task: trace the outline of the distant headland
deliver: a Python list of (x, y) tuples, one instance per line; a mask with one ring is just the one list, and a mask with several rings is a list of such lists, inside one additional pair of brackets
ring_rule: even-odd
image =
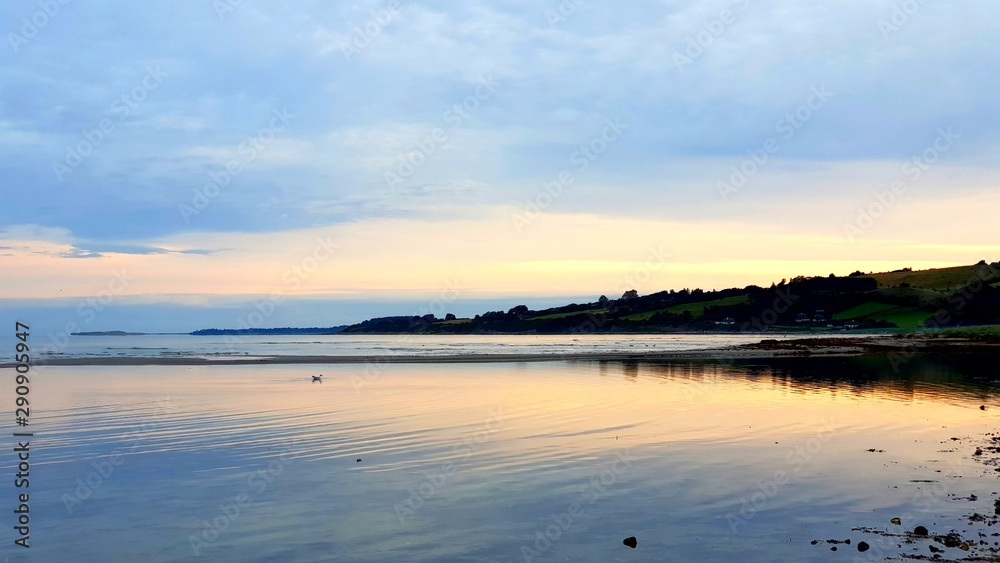
[[(448, 312), (442, 319), (433, 314), (375, 317), (357, 324), (319, 328), (267, 328), (203, 329), (184, 334), (196, 336), (249, 336), (363, 334), (541, 334), (732, 332), (801, 332), (818, 333), (863, 330), (867, 331), (906, 332), (935, 328), (965, 330), (978, 326), (977, 333), (1000, 337), (1000, 262), (988, 263), (984, 260), (974, 265), (914, 271), (910, 268), (878, 273), (856, 271), (847, 276), (801, 276), (776, 282), (767, 288), (754, 285), (720, 290), (685, 289), (664, 291), (640, 296), (636, 289), (628, 289), (615, 300), (602, 295), (595, 302), (575, 303), (534, 311), (523, 305), (462, 318)], [(149, 334), (122, 331), (78, 332), (73, 336), (127, 336)]]
[(213, 329), (202, 329), (187, 333), (156, 333), (113, 331), (76, 332), (71, 336), (129, 336), (156, 335), (181, 335), (204, 336), (233, 336), (266, 335), (272, 336), (279, 335), (324, 335), (337, 334), (346, 329), (347, 325), (322, 328), (317, 327), (307, 328), (294, 328), (290, 327), (276, 328)]
[(669, 290), (641, 296), (632, 288), (614, 300), (602, 295), (596, 302), (570, 304), (536, 311), (520, 304), (505, 311), (484, 312), (471, 318), (459, 318), (451, 313), (440, 319), (433, 314), (374, 318), (345, 328), (342, 334), (495, 334), (499, 333), (548, 334), (704, 332), (822, 332), (860, 330), (913, 331), (920, 329), (1000, 325), (1000, 264), (982, 261), (975, 265), (917, 271), (907, 268), (881, 273), (854, 272), (847, 276), (799, 277), (774, 283), (768, 288), (756, 286), (707, 291), (700, 289)]

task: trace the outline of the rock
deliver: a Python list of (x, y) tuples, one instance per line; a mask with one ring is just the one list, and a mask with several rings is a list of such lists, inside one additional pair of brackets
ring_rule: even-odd
[(985, 405), (981, 405), (980, 408), (980, 410), (984, 410), (985, 412), (986, 408)]
[(633, 536), (627, 538), (623, 540), (623, 544), (633, 549), (637, 548), (637, 539)]
[(930, 544), (929, 549), (932, 553), (937, 553), (941, 551), (940, 549)]
[(973, 456), (980, 456), (983, 454), (983, 450), (980, 448), (978, 446), (973, 454)]
[(960, 535), (956, 533), (950, 533), (947, 535), (940, 539), (946, 547), (952, 548), (961, 546), (963, 543), (962, 539)]
[(834, 546), (829, 549), (832, 551), (837, 551), (838, 548), (835, 546)]
[(914, 535), (921, 536), (928, 536), (929, 533), (926, 527), (922, 526), (916, 526), (913, 532)]
[(871, 547), (864, 541), (862, 541), (858, 543), (857, 548), (859, 552), (865, 552)]
[(901, 525), (901, 519), (897, 517), (893, 518), (892, 518), (890, 522), (893, 524), (897, 525)]
[(362, 462), (362, 459), (361, 458), (357, 458), (356, 461), (356, 463), (358, 463)]

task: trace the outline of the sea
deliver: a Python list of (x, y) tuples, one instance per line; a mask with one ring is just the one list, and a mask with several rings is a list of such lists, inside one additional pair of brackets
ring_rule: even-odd
[[(103, 336), (74, 336), (65, 341), (42, 342), (39, 351), (40, 360), (64, 358), (112, 358), (117, 357), (230, 359), (243, 357), (292, 356), (428, 356), (521, 355), (550, 354), (556, 356), (591, 353), (636, 354), (714, 349), (760, 342), (763, 338), (783, 340), (814, 337), (815, 333), (793, 333), (744, 334), (718, 333), (644, 335), (622, 334), (537, 335), (377, 335), (241, 336), (149, 335)], [(824, 338), (858, 338), (858, 333), (824, 334)]]
[[(1000, 407), (995, 360), (960, 354), (947, 357), (788, 358), (764, 360), (645, 361), (640, 352), (703, 349), (760, 340), (761, 335), (459, 336), (206, 337), (151, 336), (75, 337), (53, 357), (176, 357), (511, 354), (511, 360), (480, 363), (188, 365), (38, 365), (29, 370), (30, 423), (14, 425), (14, 369), (3, 368), (9, 414), (0, 463), (0, 501), (6, 561), (679, 561), (877, 561), (916, 557), (996, 557), (997, 447)], [(568, 359), (568, 353), (634, 351), (637, 357), (613, 361)], [(30, 450), (29, 487), (15, 487), (19, 448)], [(30, 549), (15, 544), (20, 506), (27, 505)], [(552, 362), (517, 362), (520, 353), (552, 353)]]

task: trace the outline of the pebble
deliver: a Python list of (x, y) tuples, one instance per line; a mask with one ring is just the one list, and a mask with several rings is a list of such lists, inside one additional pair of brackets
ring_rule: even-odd
[(870, 548), (869, 544), (864, 541), (862, 541), (858, 543), (857, 548), (859, 552), (865, 552)]
[(627, 538), (623, 540), (623, 544), (633, 549), (635, 549), (637, 545), (637, 539), (633, 536)]

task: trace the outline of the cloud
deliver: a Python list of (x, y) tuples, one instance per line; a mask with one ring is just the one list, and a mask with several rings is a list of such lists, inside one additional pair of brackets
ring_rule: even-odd
[(223, 251), (226, 249), (173, 248), (133, 243), (120, 243), (104, 241), (88, 241), (79, 239), (70, 234), (66, 229), (46, 227), (30, 225), (13, 225), (0, 231), (0, 239), (12, 244), (0, 245), (0, 249), (17, 251), (21, 253), (64, 258), (101, 258), (112, 255), (126, 255), (149, 256), (171, 254), (209, 256)]
[(192, 249), (175, 249), (173, 250), (155, 246), (149, 246), (130, 244), (94, 243), (88, 243), (89, 252), (94, 252), (102, 254), (117, 254), (144, 255), (185, 254), (206, 256), (216, 254), (220, 250)]
[[(381, 226), (446, 224), (507, 239), (491, 222), (529, 204), (566, 169), (574, 178), (537, 224), (559, 216), (581, 216), (611, 226), (664, 224), (683, 225), (702, 235), (721, 225), (757, 233), (775, 227), (821, 239), (842, 237), (841, 226), (895, 177), (906, 160), (926, 149), (941, 127), (953, 127), (962, 140), (936, 163), (879, 224), (866, 232), (866, 244), (909, 255), (912, 241), (930, 242), (906, 220), (932, 221), (928, 229), (952, 244), (989, 235), (962, 214), (980, 215), (966, 203), (994, 204), (1000, 164), (1000, 115), (994, 109), (1000, 76), (985, 70), (1000, 54), (993, 24), (1000, 11), (995, 2), (925, 3), (888, 37), (879, 24), (892, 16), (895, 2), (679, 2), (581, 3), (561, 21), (549, 21), (556, 3), (411, 1), (348, 61), (340, 48), (371, 20), (378, 2), (245, 3), (221, 19), (209, 3), (186, 0), (147, 10), (124, 10), (110, 0), (97, 0), (62, 10), (34, 39), (0, 62), (0, 168), (6, 183), (0, 199), (0, 239), (17, 258), (30, 253), (39, 260), (79, 258), (64, 273), (119, 260), (140, 262), (152, 270), (205, 258), (223, 262), (246, 252), (239, 240), (294, 240), (301, 231)], [(738, 194), (723, 203), (715, 186), (803, 106), (814, 87), (827, 87), (835, 96), (800, 124)], [(582, 170), (570, 161), (614, 117), (630, 122), (628, 133)], [(283, 107), (297, 116), (249, 161), (241, 147)], [(440, 129), (446, 135), (403, 182), (391, 187), (385, 178)], [(5, 2), (0, 8), (5, 21), (19, 21), (38, 7)], [(487, 76), (497, 90), (470, 110), (463, 107)], [(149, 68), (159, 65), (167, 75), (154, 90), (137, 91)], [(179, 211), (208, 190), (216, 194), (188, 221)], [(76, 153), (86, 153), (61, 177), (52, 170)], [(396, 247), (370, 246), (366, 251), (388, 262)], [(705, 247), (707, 260), (727, 260), (725, 247)], [(223, 181), (218, 180), (234, 160), (246, 165)], [(717, 27), (723, 9), (733, 10), (732, 23)], [(90, 37), (87, 50), (79, 50), (76, 35)], [(932, 214), (934, 201), (953, 215)], [(677, 53), (691, 58), (690, 64), (677, 64)]]
[(202, 117), (178, 114), (173, 114), (156, 116), (146, 123), (155, 129), (178, 130), (188, 132), (200, 132), (210, 129), (210, 125), (207, 119)]
[(23, 129), (13, 122), (5, 121), (0, 121), (0, 144), (7, 145), (11, 147), (38, 146), (43, 145), (51, 140), (46, 136), (36, 131), (28, 129)]
[(104, 256), (102, 253), (74, 248), (70, 250), (56, 255), (62, 258), (100, 258)]

